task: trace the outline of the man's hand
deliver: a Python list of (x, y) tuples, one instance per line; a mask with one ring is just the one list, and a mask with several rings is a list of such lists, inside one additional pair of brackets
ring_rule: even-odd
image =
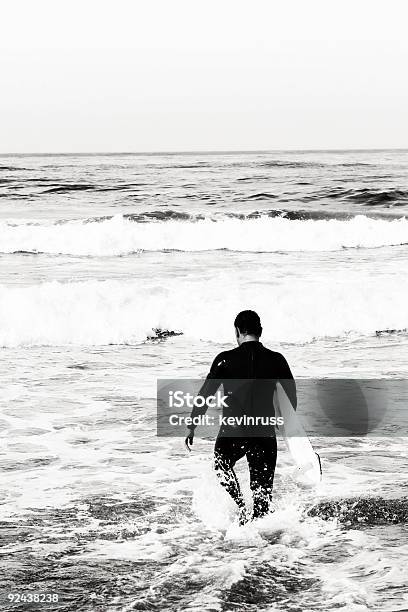
[(185, 445), (189, 452), (191, 452), (191, 447), (193, 444), (194, 434), (194, 430), (192, 429), (188, 431), (190, 432), (189, 433), (185, 440)]

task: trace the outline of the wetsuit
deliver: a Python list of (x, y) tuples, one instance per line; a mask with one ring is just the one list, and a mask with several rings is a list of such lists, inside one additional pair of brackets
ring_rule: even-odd
[[(296, 386), (290, 369), (284, 357), (279, 353), (269, 350), (258, 341), (247, 341), (234, 349), (220, 353), (215, 359), (199, 394), (205, 397), (215, 394), (221, 383), (227, 398), (227, 406), (223, 411), (223, 416), (242, 417), (261, 417), (261, 422), (274, 415), (273, 398), (277, 379), (281, 383), (293, 405), (296, 409)], [(266, 424), (251, 426), (227, 425), (220, 426), (214, 449), (215, 461), (214, 466), (219, 480), (242, 511), (245, 507), (244, 501), (234, 469), (235, 462), (246, 455), (250, 476), (250, 484), (254, 502), (253, 513), (254, 518), (262, 516), (268, 512), (271, 500), (274, 474), (276, 464), (277, 446), (274, 426)], [(194, 408), (190, 416), (194, 417), (204, 413), (206, 408)]]

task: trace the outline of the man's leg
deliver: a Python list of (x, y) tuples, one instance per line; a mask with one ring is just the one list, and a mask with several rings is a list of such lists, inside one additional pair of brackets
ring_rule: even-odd
[(272, 498), (273, 483), (277, 454), (277, 443), (275, 437), (267, 437), (248, 439), (248, 449), (246, 454), (249, 468), (250, 478), (250, 485), (253, 497), (253, 518), (258, 518), (266, 515), (269, 511)]
[(240, 522), (245, 522), (245, 504), (237, 477), (233, 468), (236, 462), (245, 455), (246, 449), (245, 440), (241, 438), (223, 437), (218, 437), (215, 444), (214, 453), (214, 468), (221, 485), (223, 486), (238, 506), (240, 510)]

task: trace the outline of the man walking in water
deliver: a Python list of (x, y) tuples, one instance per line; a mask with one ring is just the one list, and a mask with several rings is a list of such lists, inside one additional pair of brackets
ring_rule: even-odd
[[(199, 393), (204, 398), (214, 394), (222, 383), (228, 406), (224, 409), (223, 416), (235, 418), (238, 423), (242, 417), (260, 417), (262, 424), (274, 415), (273, 400), (277, 380), (281, 383), (293, 406), (296, 410), (296, 386), (290, 369), (283, 355), (272, 351), (263, 346), (259, 339), (262, 333), (262, 327), (258, 314), (250, 310), (239, 312), (234, 323), (238, 347), (221, 353), (215, 358), (208, 375)], [(268, 514), (270, 507), (277, 453), (277, 445), (274, 425), (265, 424), (252, 426), (228, 425), (222, 424), (215, 443), (214, 456), (214, 466), (220, 482), (236, 503), (239, 509), (239, 520), (242, 525), (248, 520), (243, 496), (234, 469), (235, 463), (246, 455), (250, 476), (250, 485), (253, 497), (253, 518), (258, 518)], [(185, 442), (189, 451), (193, 442), (195, 426), (191, 425)], [(191, 414), (193, 418), (203, 414), (207, 408), (194, 408)]]

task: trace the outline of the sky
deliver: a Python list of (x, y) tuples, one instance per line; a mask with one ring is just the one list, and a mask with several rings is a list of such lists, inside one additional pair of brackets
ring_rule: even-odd
[(2, 0), (0, 7), (0, 153), (59, 152), (97, 152), (377, 148), (408, 148), (408, 39), (407, 32), (408, 4), (407, 0), (101, 0)]

